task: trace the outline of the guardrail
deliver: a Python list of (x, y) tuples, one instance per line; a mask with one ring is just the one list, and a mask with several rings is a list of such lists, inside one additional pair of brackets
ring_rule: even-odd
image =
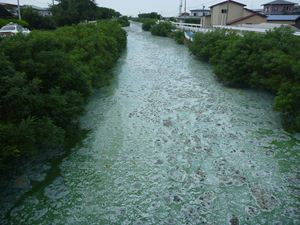
[[(215, 29), (223, 29), (239, 31), (245, 31), (261, 33), (265, 33), (271, 29), (261, 28), (244, 27), (240, 26), (230, 26), (216, 25), (211, 28), (203, 28), (201, 24), (195, 24), (183, 23), (179, 23), (171, 22), (177, 27), (175, 28), (180, 29), (184, 31), (200, 32), (205, 33), (211, 31)], [(300, 32), (295, 32), (294, 35), (299, 36), (300, 36)]]
[(211, 29), (203, 28), (201, 24), (196, 24), (184, 23), (180, 23), (172, 22), (173, 26), (174, 24), (177, 29), (180, 29), (184, 31), (201, 32), (205, 33), (211, 31)]
[(229, 30), (242, 31), (249, 31), (261, 33), (264, 33), (270, 29), (258, 28), (245, 27), (237, 26), (228, 26), (216, 25), (212, 27), (214, 28), (225, 29)]

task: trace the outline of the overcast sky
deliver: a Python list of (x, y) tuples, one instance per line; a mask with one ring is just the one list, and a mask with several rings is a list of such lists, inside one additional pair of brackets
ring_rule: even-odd
[[(177, 16), (179, 9), (179, 0), (96, 0), (99, 6), (109, 7), (114, 9), (120, 12), (125, 15), (136, 15), (141, 12), (147, 12), (154, 11), (164, 15), (165, 16)], [(187, 9), (191, 9), (202, 8), (203, 5), (207, 8), (212, 5), (219, 2), (224, 0), (187, 0)], [(248, 8), (253, 9), (260, 8), (262, 4), (272, 1), (273, 0), (235, 0), (237, 1), (246, 4)], [(45, 7), (53, 1), (51, 0), (20, 0), (21, 5), (25, 4), (29, 4), (38, 6)], [(15, 3), (18, 1), (16, 0), (0, 0), (0, 2)], [(299, 4), (300, 0), (288, 0)]]

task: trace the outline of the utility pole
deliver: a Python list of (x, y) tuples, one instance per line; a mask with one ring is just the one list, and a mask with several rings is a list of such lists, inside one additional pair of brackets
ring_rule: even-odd
[(202, 17), (201, 21), (202, 27), (203, 29), (204, 25), (204, 20), (206, 19), (205, 15), (206, 17), (205, 12), (205, 7), (203, 4)]
[(20, 21), (22, 19), (21, 16), (20, 4), (19, 0), (17, 0), (18, 10), (18, 17)]
[(183, 0), (180, 0), (179, 11), (179, 16), (181, 16), (182, 12)]
[(226, 17), (226, 22), (225, 26), (227, 26), (228, 22), (229, 10), (229, 6), (230, 0), (228, 0), (227, 3)]
[(186, 14), (186, 7), (187, 9), (186, 5), (187, 6), (186, 0), (185, 0), (184, 11)]
[(54, 0), (52, 0), (52, 6), (54, 6)]

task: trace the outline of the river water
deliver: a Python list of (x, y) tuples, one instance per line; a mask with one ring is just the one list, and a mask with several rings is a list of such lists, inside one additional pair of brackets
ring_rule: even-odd
[[(300, 190), (299, 160), (300, 141), (282, 130), (279, 117), (272, 109), (272, 96), (254, 91), (230, 89), (223, 86), (215, 79), (210, 66), (195, 60), (189, 53), (186, 47), (177, 45), (172, 39), (155, 37), (148, 33), (142, 32), (140, 26), (134, 23), (128, 29), (128, 48), (114, 72), (115, 78), (111, 85), (100, 90), (89, 102), (86, 115), (81, 120), (82, 126), (91, 130), (82, 146), (76, 148), (58, 165), (59, 171), (54, 177), (39, 188), (29, 185), (29, 192), (13, 205), (6, 202), (1, 204), (11, 209), (1, 221), (4, 224), (74, 225), (107, 224), (172, 224), (176, 225), (187, 224), (268, 224), (272, 225), (289, 224), (300, 224), (299, 204)], [(40, 171), (48, 171), (50, 167), (47, 163)], [(44, 183), (43, 176), (39, 176), (38, 182)], [(27, 179), (30, 184), (36, 175)], [(21, 185), (14, 187), (19, 190)]]

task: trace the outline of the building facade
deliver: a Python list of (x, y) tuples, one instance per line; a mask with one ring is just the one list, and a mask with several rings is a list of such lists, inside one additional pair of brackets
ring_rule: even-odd
[(9, 19), (14, 18), (14, 15), (8, 11), (0, 4), (0, 19)]
[(291, 2), (283, 0), (276, 0), (262, 5), (264, 8), (263, 12), (267, 15), (282, 14), (280, 15), (287, 14), (292, 14), (295, 9), (296, 3)]
[(227, 0), (214, 5), (210, 7), (211, 9), (211, 24), (212, 26), (217, 25), (228, 25), (249, 24), (253, 24), (262, 23), (266, 22), (266, 16), (263, 15), (254, 11), (247, 9), (244, 4), (231, 0)]
[(35, 11), (40, 15), (45, 17), (46, 16), (52, 16), (52, 13), (49, 8), (43, 8), (32, 5), (25, 5), (21, 7), (24, 8), (31, 8)]
[(198, 17), (209, 15), (210, 15), (210, 10), (204, 9), (193, 9), (195, 10), (190, 10), (191, 12), (191, 16)]
[(14, 4), (4, 3), (0, 3), (1, 6), (14, 16), (17, 17), (18, 15), (18, 6)]

